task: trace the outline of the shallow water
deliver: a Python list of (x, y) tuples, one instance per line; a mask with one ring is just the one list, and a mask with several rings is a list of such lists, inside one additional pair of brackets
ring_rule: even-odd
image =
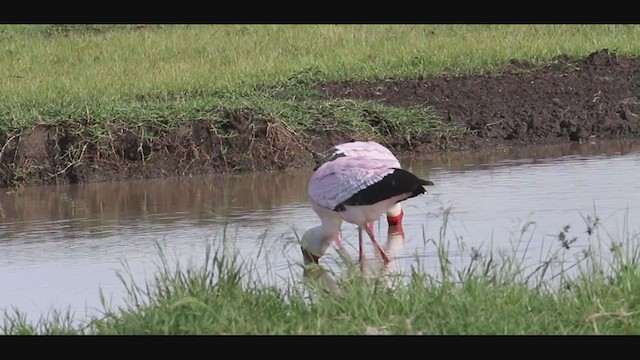
[[(267, 284), (299, 279), (301, 256), (295, 237), (319, 222), (307, 202), (306, 188), (311, 172), (306, 170), (190, 178), (49, 187), (34, 187), (0, 195), (0, 309), (16, 307), (35, 320), (52, 308), (72, 310), (79, 319), (100, 308), (99, 289), (113, 305), (123, 305), (124, 288), (115, 273), (128, 267), (128, 271), (139, 284), (151, 278), (159, 261), (157, 243), (171, 261), (202, 263), (207, 245), (239, 254), (241, 259), (251, 261), (259, 278)], [(450, 242), (449, 254), (459, 266), (469, 261), (472, 247), (485, 255), (490, 249), (512, 251), (534, 262), (545, 257), (549, 250), (562, 249), (557, 233), (570, 224), (567, 239), (576, 238), (570, 251), (580, 251), (588, 246), (587, 219), (597, 218), (612, 238), (623, 238), (623, 230), (636, 235), (640, 230), (637, 220), (640, 213), (640, 144), (632, 142), (605, 142), (522, 148), (462, 154), (403, 159), (403, 166), (434, 182), (427, 195), (405, 201), (404, 235), (387, 233), (386, 221), (376, 225), (376, 233), (394, 258), (390, 270), (405, 272), (415, 267), (428, 271), (438, 271), (436, 242)], [(355, 226), (346, 223), (343, 227), (343, 240), (351, 258), (357, 260), (357, 234)], [(322, 262), (326, 267), (337, 268), (337, 251), (331, 247)], [(368, 258), (375, 258), (372, 246), (365, 240)], [(530, 221), (536, 222), (521, 236), (521, 228)]]

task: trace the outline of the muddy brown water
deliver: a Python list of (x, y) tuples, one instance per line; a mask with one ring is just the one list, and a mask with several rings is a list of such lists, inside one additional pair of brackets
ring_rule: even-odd
[[(125, 289), (115, 273), (131, 274), (139, 285), (152, 277), (159, 261), (157, 243), (171, 262), (201, 264), (208, 244), (251, 262), (253, 271), (265, 283), (281, 283), (301, 278), (301, 256), (295, 236), (319, 222), (307, 203), (306, 187), (311, 171), (306, 170), (142, 181), (119, 182), (52, 187), (27, 187), (16, 193), (0, 193), (0, 309), (18, 308), (33, 320), (53, 309), (70, 309), (78, 319), (102, 309), (99, 298), (100, 289), (112, 306), (124, 305)], [(624, 231), (640, 234), (640, 181), (640, 143), (629, 141), (591, 143), (504, 149), (472, 153), (403, 159), (403, 166), (435, 182), (427, 195), (405, 201), (404, 235), (388, 234), (386, 222), (376, 225), (376, 234), (388, 248), (394, 260), (389, 268), (404, 273), (416, 267), (428, 272), (438, 270), (436, 243), (443, 239), (450, 244), (449, 251), (455, 266), (463, 266), (476, 248), (480, 254), (518, 247), (515, 252), (534, 262), (545, 256), (547, 249), (562, 249), (557, 235), (569, 224), (567, 239), (576, 238), (569, 251), (579, 251), (587, 247), (592, 238), (586, 232), (586, 218), (598, 216), (602, 225), (613, 238)], [(344, 224), (343, 238), (350, 256), (357, 259), (357, 233), (354, 225)], [(328, 268), (339, 270), (337, 251), (331, 247), (322, 262)], [(373, 270), (377, 262), (370, 243), (365, 241), (367, 255)], [(521, 230), (528, 221), (536, 222), (521, 236)], [(517, 240), (521, 237), (530, 242), (527, 247)], [(442, 230), (448, 208), (446, 231)]]

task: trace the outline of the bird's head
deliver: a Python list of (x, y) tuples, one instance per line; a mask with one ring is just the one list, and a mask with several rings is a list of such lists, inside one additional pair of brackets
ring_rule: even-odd
[(301, 246), (301, 250), (303, 258), (304, 264), (306, 266), (312, 264), (319, 264), (319, 261), (320, 257), (312, 253), (308, 250), (305, 247)]
[(313, 263), (318, 264), (320, 256), (315, 254), (310, 248), (318, 248), (317, 244), (319, 240), (318, 239), (318, 232), (316, 228), (311, 228), (304, 233), (301, 239), (301, 250), (305, 266)]
[(306, 231), (301, 238), (301, 249), (305, 265), (311, 264), (313, 263), (318, 264), (320, 257), (322, 257), (333, 240), (334, 240), (335, 236), (328, 235), (323, 231), (321, 226), (317, 226)]

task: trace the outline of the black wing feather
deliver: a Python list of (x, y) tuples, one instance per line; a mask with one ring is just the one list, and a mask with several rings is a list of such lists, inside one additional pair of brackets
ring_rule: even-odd
[(335, 207), (333, 211), (344, 211), (346, 205), (354, 206), (361, 205), (371, 205), (398, 195), (408, 193), (412, 194), (408, 198), (417, 196), (426, 192), (423, 186), (430, 186), (435, 185), (431, 181), (422, 179), (410, 172), (403, 169), (394, 168), (394, 171), (384, 177), (379, 181), (358, 192)]

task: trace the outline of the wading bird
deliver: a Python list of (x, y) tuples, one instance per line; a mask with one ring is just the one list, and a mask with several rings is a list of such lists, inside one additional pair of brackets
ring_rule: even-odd
[[(374, 141), (353, 141), (342, 143), (335, 146), (316, 157), (316, 166), (313, 170), (317, 170), (325, 162), (334, 160), (341, 157), (363, 157), (388, 160), (390, 166), (401, 168), (401, 164), (392, 152), (384, 146)], [(396, 203), (389, 208), (386, 212), (387, 222), (389, 226), (401, 226), (404, 213), (403, 209), (400, 203)], [(338, 233), (335, 238), (335, 243), (339, 250), (344, 250), (340, 234)], [(372, 232), (373, 230), (373, 223), (366, 224)], [(318, 216), (322, 215), (318, 213)]]
[(323, 256), (332, 241), (338, 238), (342, 221), (357, 225), (359, 238), (359, 258), (361, 262), (364, 254), (362, 230), (366, 231), (374, 245), (380, 253), (386, 266), (389, 262), (389, 257), (374, 237), (371, 224), (384, 214), (393, 206), (400, 202), (425, 193), (424, 186), (432, 186), (433, 182), (419, 178), (410, 172), (397, 167), (397, 159), (383, 159), (357, 156), (338, 156), (325, 162), (317, 168), (310, 180), (308, 190), (313, 210), (319, 215), (322, 224), (308, 230), (303, 234), (301, 246), (305, 264), (312, 262), (317, 263), (320, 257)]

